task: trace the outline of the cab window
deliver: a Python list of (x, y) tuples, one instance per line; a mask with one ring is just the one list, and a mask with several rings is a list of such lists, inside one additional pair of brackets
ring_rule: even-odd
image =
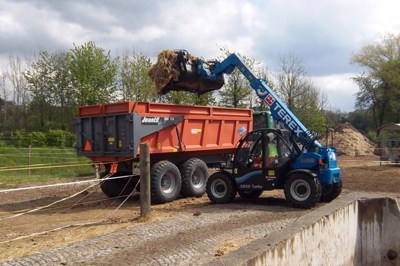
[(250, 134), (244, 139), (243, 139), (241, 144), (238, 148), (236, 155), (236, 158), (237, 162), (243, 165), (248, 165), (249, 161), (249, 158), (251, 161), (251, 158), (256, 157), (262, 156), (262, 133), (261, 131), (257, 131)]

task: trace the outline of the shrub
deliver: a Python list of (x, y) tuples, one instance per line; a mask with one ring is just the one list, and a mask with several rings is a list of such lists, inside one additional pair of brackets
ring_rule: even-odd
[[(14, 135), (13, 140), (11, 144), (17, 147), (29, 147), (30, 145), (34, 147), (41, 147), (45, 146), (62, 148), (69, 147), (69, 148), (75, 146), (76, 138), (74, 133), (69, 132), (62, 130), (51, 130), (46, 133), (40, 132), (32, 132), (28, 133), (23, 131), (16, 131)], [(2, 140), (2, 136), (0, 132), (0, 147), (3, 143)]]
[(379, 143), (379, 140), (377, 136), (376, 137), (376, 132), (370, 131), (366, 134), (366, 137), (371, 141), (375, 143)]
[(0, 132), (0, 147), (2, 147), (6, 145), (4, 137), (4, 134)]
[(76, 144), (76, 137), (75, 133), (68, 132), (64, 132), (66, 133), (66, 146), (69, 147), (74, 147)]
[(26, 132), (17, 130), (15, 133), (15, 138), (13, 140), (13, 145), (17, 147), (28, 147), (30, 145), (30, 141), (27, 133)]
[(73, 147), (73, 146), (75, 142), (75, 134), (72, 133), (67, 131), (59, 130), (50, 130), (50, 131), (46, 133), (46, 145), (50, 147), (55, 147), (62, 148), (69, 147)]
[(62, 130), (50, 130), (50, 131), (46, 133), (46, 142), (47, 146), (53, 147), (57, 147), (62, 148), (66, 146), (66, 132)]
[(40, 132), (32, 132), (28, 134), (29, 144), (35, 147), (41, 147), (46, 145), (46, 135), (44, 133)]

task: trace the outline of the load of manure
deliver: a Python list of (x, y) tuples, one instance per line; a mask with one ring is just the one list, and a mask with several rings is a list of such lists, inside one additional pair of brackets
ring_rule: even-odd
[[(158, 56), (157, 61), (150, 69), (148, 74), (155, 83), (157, 94), (165, 94), (171, 91), (179, 91), (195, 93), (199, 95), (212, 91), (220, 89), (224, 84), (224, 80), (222, 74), (213, 78), (208, 78), (207, 76), (203, 76), (199, 74), (198, 58), (184, 51), (179, 51), (165, 50), (160, 52)], [(205, 63), (203, 62), (205, 68), (210, 68), (210, 62)]]
[(179, 69), (177, 69), (177, 55), (174, 51), (170, 50), (164, 50), (159, 53), (157, 58), (157, 62), (151, 67), (148, 73), (150, 77), (155, 83), (157, 90), (157, 94), (164, 94), (163, 92), (166, 86), (173, 81), (178, 81), (180, 73)]

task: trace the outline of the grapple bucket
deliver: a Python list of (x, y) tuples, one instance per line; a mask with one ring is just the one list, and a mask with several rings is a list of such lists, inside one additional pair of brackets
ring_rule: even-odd
[[(216, 64), (214, 63), (208, 64), (192, 56), (185, 50), (176, 50), (171, 54), (172, 51), (165, 51), (159, 54), (158, 63), (150, 70), (149, 74), (155, 82), (159, 93), (161, 94), (165, 94), (170, 91), (186, 91), (196, 93), (200, 95), (210, 91), (219, 90), (224, 84), (224, 80), (222, 75), (216, 76), (208, 76), (206, 72)], [(201, 71), (203, 71), (204, 75), (200, 74), (199, 67)], [(158, 81), (162, 78), (162, 82)]]

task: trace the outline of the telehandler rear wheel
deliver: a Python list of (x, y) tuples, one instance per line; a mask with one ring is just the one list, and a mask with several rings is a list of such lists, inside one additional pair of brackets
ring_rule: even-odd
[(332, 185), (323, 186), (322, 188), (322, 192), (320, 200), (322, 202), (330, 202), (335, 199), (341, 194), (342, 188), (342, 180), (339, 181), (339, 182), (331, 184)]
[(312, 175), (305, 173), (293, 173), (288, 179), (285, 184), (284, 191), (286, 199), (295, 207), (306, 208), (313, 208), (320, 199), (321, 195), (321, 186), (318, 179), (314, 178)]
[(182, 184), (181, 191), (181, 195), (187, 197), (201, 197), (205, 193), (206, 189), (206, 183), (209, 176), (208, 172), (208, 168), (204, 161), (197, 158), (191, 158), (183, 163), (181, 167)]
[(207, 194), (210, 200), (214, 203), (229, 203), (233, 201), (236, 195), (236, 188), (233, 179), (226, 173), (218, 172), (211, 175), (208, 180), (206, 188)]

